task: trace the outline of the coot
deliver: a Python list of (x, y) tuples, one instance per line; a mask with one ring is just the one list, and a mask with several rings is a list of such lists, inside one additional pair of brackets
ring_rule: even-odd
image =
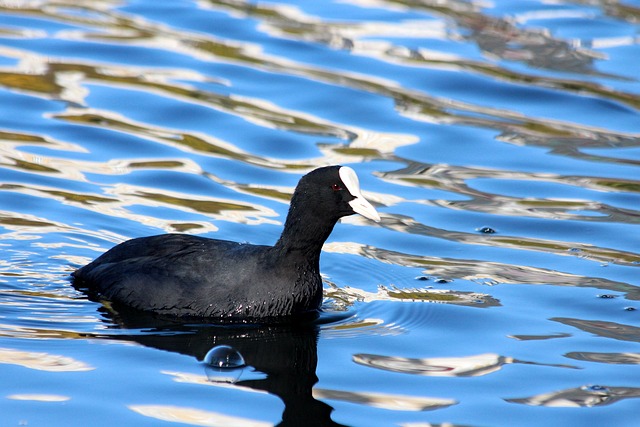
[(139, 310), (170, 316), (206, 318), (215, 321), (263, 321), (318, 312), (322, 299), (322, 283), (319, 270), (319, 260), (322, 247), (337, 221), (342, 217), (357, 213), (375, 221), (381, 220), (375, 209), (361, 194), (358, 178), (353, 169), (343, 166), (329, 166), (316, 169), (301, 178), (293, 194), (282, 234), (274, 246), (255, 245), (181, 234), (168, 234), (132, 239), (119, 244), (90, 263), (72, 273), (75, 286), (86, 290), (102, 299)]

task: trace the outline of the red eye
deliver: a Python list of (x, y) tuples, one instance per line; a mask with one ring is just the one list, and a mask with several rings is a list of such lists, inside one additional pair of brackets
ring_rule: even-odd
[(331, 188), (332, 188), (333, 191), (338, 191), (342, 190), (342, 187), (338, 184), (332, 184)]

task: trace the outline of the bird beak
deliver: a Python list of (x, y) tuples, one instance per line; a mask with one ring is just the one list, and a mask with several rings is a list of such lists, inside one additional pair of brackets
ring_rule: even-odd
[(380, 222), (380, 216), (372, 205), (360, 194), (350, 201), (349, 204), (353, 210), (355, 212), (363, 216), (376, 222)]
[(363, 216), (376, 222), (380, 222), (380, 216), (372, 205), (362, 196), (358, 178), (354, 170), (349, 167), (342, 166), (339, 170), (339, 174), (341, 179), (354, 199), (348, 202), (353, 211)]

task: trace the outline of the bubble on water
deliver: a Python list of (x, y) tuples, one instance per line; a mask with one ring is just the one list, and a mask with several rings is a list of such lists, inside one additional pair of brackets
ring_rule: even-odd
[(241, 354), (234, 348), (226, 345), (221, 345), (212, 348), (206, 355), (203, 361), (205, 365), (205, 372), (209, 381), (217, 383), (235, 383), (240, 380), (246, 365), (245, 361)]
[(212, 348), (206, 355), (204, 359), (204, 363), (210, 366), (221, 369), (236, 369), (245, 366), (245, 361), (241, 354), (235, 348), (225, 345), (221, 345)]
[(476, 231), (477, 231), (484, 234), (492, 234), (496, 233), (496, 230), (494, 228), (486, 226), (482, 226), (484, 227), (477, 228)]

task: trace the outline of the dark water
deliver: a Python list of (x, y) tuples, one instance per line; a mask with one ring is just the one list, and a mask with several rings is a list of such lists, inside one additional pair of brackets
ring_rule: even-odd
[[(636, 426), (640, 407), (640, 81), (640, 1), (418, 1), (362, 0), (304, 2), (186, 1), (1, 1), (0, 15), (0, 426), (149, 426), (178, 424), (200, 426), (523, 426)], [(256, 328), (189, 325), (142, 318), (92, 302), (69, 285), (68, 274), (123, 239), (166, 232), (181, 232), (270, 245), (278, 238), (291, 192), (302, 173), (325, 164), (348, 164), (359, 173), (362, 188), (384, 218), (378, 225), (352, 216), (335, 228), (321, 260), (326, 286), (325, 316), (320, 324)], [(222, 372), (201, 362), (211, 347), (224, 344), (237, 348), (248, 366)]]

